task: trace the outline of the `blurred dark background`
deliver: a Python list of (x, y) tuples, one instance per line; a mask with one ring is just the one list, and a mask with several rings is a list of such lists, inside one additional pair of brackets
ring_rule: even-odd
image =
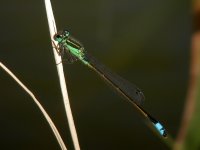
[[(71, 34), (84, 44), (86, 50), (91, 53), (110, 68), (119, 74), (123, 77), (139, 86), (145, 94), (146, 100), (143, 106), (147, 110), (164, 124), (170, 134), (175, 137), (178, 130), (187, 89), (190, 52), (191, 22), (191, 9), (189, 0), (97, 0), (78, 1), (68, 0), (52, 1), (58, 30), (67, 29), (71, 32)], [(43, 1), (28, 1), (24, 0), (12, 1), (9, 0), (5, 1), (1, 1), (0, 10), (0, 32), (1, 37), (0, 60), (8, 67), (29, 87), (49, 113), (53, 120), (56, 124), (66, 144), (68, 149), (73, 149), (73, 147), (65, 115), (51, 44), (45, 9)], [(168, 147), (146, 126), (141, 118), (135, 112), (134, 108), (104, 83), (98, 75), (83, 65), (79, 62), (72, 65), (66, 64), (64, 66), (70, 100), (81, 148), (85, 150), (92, 150), (151, 149), (168, 149)], [(28, 150), (51, 149), (53, 150), (60, 149), (46, 121), (30, 97), (4, 72), (0, 69), (0, 118), (1, 122), (0, 127), (0, 149), (30, 149)]]

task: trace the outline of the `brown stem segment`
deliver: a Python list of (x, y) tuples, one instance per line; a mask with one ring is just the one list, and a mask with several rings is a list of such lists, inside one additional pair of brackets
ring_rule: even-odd
[(190, 123), (191, 120), (194, 112), (195, 111), (195, 107), (197, 96), (197, 82), (200, 71), (200, 28), (200, 1), (199, 3), (198, 1), (194, 3), (194, 15), (193, 19), (194, 23), (194, 33), (192, 37), (191, 54), (190, 68), (189, 75), (189, 84), (186, 99), (185, 106), (182, 119), (180, 128), (178, 134), (177, 133), (176, 143), (174, 147), (174, 149), (179, 150), (177, 149), (182, 149), (181, 147), (183, 144), (185, 140)]

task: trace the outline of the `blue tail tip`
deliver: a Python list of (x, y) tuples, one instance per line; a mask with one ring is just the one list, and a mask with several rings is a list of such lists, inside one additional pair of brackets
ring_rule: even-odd
[(157, 130), (160, 134), (161, 135), (166, 138), (167, 137), (167, 133), (164, 127), (163, 127), (161, 123), (158, 122), (153, 125), (155, 126)]

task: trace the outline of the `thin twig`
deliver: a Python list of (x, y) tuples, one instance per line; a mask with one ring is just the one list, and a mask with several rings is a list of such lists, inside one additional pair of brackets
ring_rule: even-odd
[(57, 129), (53, 122), (45, 110), (39, 102), (31, 91), (16, 77), (4, 64), (0, 62), (0, 67), (7, 73), (22, 87), (30, 96), (34, 101), (39, 108), (42, 113), (50, 126), (60, 146), (62, 150), (67, 150), (67, 149)]
[[(57, 65), (57, 69), (60, 83), (61, 89), (62, 94), (65, 108), (66, 113), (68, 121), (71, 134), (75, 150), (80, 150), (80, 148), (77, 133), (75, 127), (73, 118), (70, 106), (70, 104), (67, 89), (66, 85), (65, 78), (63, 70), (63, 66), (61, 62), (61, 58), (58, 54), (52, 42), (52, 44), (55, 60)], [(45, 4), (48, 21), (50, 33), (51, 39), (51, 41), (55, 41), (53, 39), (53, 37), (57, 32), (56, 25), (52, 9), (51, 5), (50, 0), (45, 0)]]

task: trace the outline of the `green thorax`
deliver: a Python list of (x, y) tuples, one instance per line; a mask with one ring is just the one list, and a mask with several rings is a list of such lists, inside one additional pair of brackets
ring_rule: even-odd
[(68, 49), (70, 53), (81, 61), (85, 64), (88, 65), (88, 63), (86, 59), (86, 53), (82, 44), (73, 38), (73, 37), (70, 36), (68, 37), (67, 38), (62, 40), (61, 42), (60, 40), (60, 44), (66, 48), (67, 51)]

